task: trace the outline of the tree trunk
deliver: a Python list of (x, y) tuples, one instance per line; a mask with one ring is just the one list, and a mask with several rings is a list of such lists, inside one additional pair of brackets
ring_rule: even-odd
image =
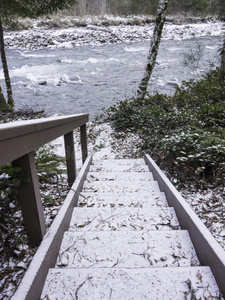
[(9, 110), (9, 108), (4, 97), (4, 94), (3, 96), (1, 85), (0, 88), (0, 114), (5, 112)]
[(2, 63), (4, 75), (7, 91), (8, 104), (12, 111), (14, 107), (14, 102), (12, 96), (12, 90), (11, 83), (9, 75), (7, 63), (4, 44), (3, 28), (1, 18), (1, 13), (0, 16), (0, 50)]
[(225, 40), (224, 38), (223, 46), (221, 52), (221, 68), (224, 72), (225, 70)]
[(157, 56), (160, 43), (164, 24), (165, 23), (167, 6), (169, 0), (159, 0), (156, 19), (155, 24), (153, 35), (149, 52), (147, 59), (147, 62), (144, 74), (137, 91), (137, 96), (136, 98), (138, 102), (139, 102), (144, 99), (144, 98), (146, 94), (149, 81), (154, 68)]

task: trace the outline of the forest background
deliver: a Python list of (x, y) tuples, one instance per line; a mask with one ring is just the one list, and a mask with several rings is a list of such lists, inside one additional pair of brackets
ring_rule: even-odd
[[(72, 15), (84, 16), (87, 15), (103, 15), (107, 14), (118, 15), (133, 15), (144, 14), (155, 15), (158, 4), (158, 0), (91, 0), (93, 1), (85, 0), (79, 0), (76, 6), (72, 7), (69, 12)], [(171, 0), (168, 4), (168, 15), (172, 14), (176, 14), (180, 13), (187, 17), (191, 15), (198, 16), (203, 16), (211, 15), (224, 16), (225, 8), (225, 0), (186, 0), (188, 1), (180, 0)]]

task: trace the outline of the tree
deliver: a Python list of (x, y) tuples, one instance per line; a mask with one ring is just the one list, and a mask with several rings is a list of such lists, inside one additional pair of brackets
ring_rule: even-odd
[[(12, 95), (12, 90), (11, 83), (9, 75), (6, 57), (4, 44), (3, 29), (1, 18), (1, 12), (0, 15), (0, 51), (3, 68), (4, 76), (7, 90), (8, 104), (8, 106), (4, 98), (2, 96), (2, 100), (0, 103), (0, 111), (6, 111), (12, 109), (14, 105)], [(1, 92), (2, 94), (2, 91)]]
[(39, 17), (43, 15), (52, 14), (60, 10), (67, 9), (72, 5), (77, 3), (76, 0), (1, 0), (0, 3), (0, 47), (1, 57), (4, 75), (7, 90), (8, 106), (12, 111), (14, 107), (14, 100), (13, 102), (11, 83), (7, 63), (5, 52), (3, 31), (2, 20), (6, 21), (13, 18), (18, 17), (26, 17), (35, 18)]
[(221, 51), (220, 55), (221, 53), (221, 67), (222, 71), (225, 71), (225, 38), (223, 44)]
[(192, 12), (193, 14), (198, 15), (200, 14), (208, 8), (210, 4), (209, 5), (209, 0), (201, 0), (195, 1), (197, 0), (194, 0), (190, 1), (185, 1), (183, 4), (184, 7), (186, 11)]
[(144, 98), (147, 91), (148, 84), (155, 65), (156, 60), (161, 39), (164, 23), (165, 23), (167, 6), (169, 0), (159, 0), (155, 25), (153, 33), (153, 37), (151, 43), (149, 54), (147, 58), (147, 62), (144, 74), (137, 91), (137, 98), (136, 96), (137, 101), (141, 101)]
[(2, 92), (2, 89), (0, 85), (0, 113), (3, 112), (7, 111), (8, 110), (8, 106), (4, 96)]

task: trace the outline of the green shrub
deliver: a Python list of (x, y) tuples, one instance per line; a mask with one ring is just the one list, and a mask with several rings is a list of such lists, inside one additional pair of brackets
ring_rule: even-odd
[(179, 109), (182, 110), (189, 108), (200, 109), (202, 105), (209, 104), (214, 104), (224, 102), (225, 98), (225, 74), (218, 67), (216, 70), (213, 70), (208, 73), (201, 79), (197, 81), (195, 80), (184, 81), (180, 87), (177, 87), (176, 91), (173, 97), (173, 105)]
[(199, 121), (202, 121), (201, 125), (204, 127), (209, 127), (207, 128), (216, 127), (225, 127), (225, 101), (223, 102), (212, 104), (204, 104), (197, 112), (197, 116), (196, 116)]
[(40, 183), (41, 182), (43, 182), (51, 184), (58, 183), (59, 179), (61, 175), (66, 173), (65, 158), (59, 156), (54, 153), (54, 146), (53, 146), (49, 144), (41, 147), (36, 151), (35, 158), (36, 163), (37, 167), (37, 171)]
[(11, 163), (5, 165), (0, 168), (0, 201), (1, 199), (0, 206), (0, 222), (4, 223), (7, 216), (6, 212), (17, 205), (15, 201), (17, 196), (17, 190), (21, 183), (25, 183), (29, 182), (29, 178), (26, 174), (22, 172), (21, 168), (17, 167), (13, 167)]
[(174, 177), (180, 182), (188, 180), (193, 182), (195, 177), (197, 183), (200, 177), (206, 181), (215, 184), (224, 184), (225, 160), (225, 74), (218, 68), (215, 70), (211, 71), (198, 81), (192, 80), (183, 83), (181, 87), (177, 88), (174, 95), (170, 96), (159, 94), (153, 95), (149, 95), (139, 103), (133, 98), (129, 100), (122, 101), (106, 110), (105, 111), (105, 118), (112, 121), (115, 130), (121, 131), (133, 131), (139, 134), (143, 139), (142, 150), (151, 154), (156, 161)]
[[(192, 177), (193, 174), (202, 176), (210, 181), (215, 180), (216, 178), (216, 174), (224, 168), (225, 154), (225, 140), (214, 136), (210, 133), (189, 127), (185, 131), (181, 130), (169, 136), (167, 135), (157, 143), (154, 149), (159, 153), (164, 163), (166, 162), (166, 166), (173, 175), (179, 171), (182, 173), (183, 180)], [(219, 178), (221, 183), (223, 178)]]

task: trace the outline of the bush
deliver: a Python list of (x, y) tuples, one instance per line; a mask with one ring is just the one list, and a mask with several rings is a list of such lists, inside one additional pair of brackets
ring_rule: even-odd
[(29, 180), (30, 180), (28, 176), (22, 172), (21, 168), (17, 167), (13, 167), (11, 163), (5, 165), (0, 168), (0, 200), (1, 198), (0, 207), (0, 222), (1, 222), (5, 223), (5, 219), (7, 219), (7, 212), (9, 211), (17, 205), (16, 203), (17, 191), (18, 187), (23, 183), (29, 182)]
[(189, 127), (185, 131), (181, 130), (169, 136), (167, 135), (156, 144), (154, 150), (158, 152), (165, 166), (174, 177), (178, 173), (180, 177), (180, 181), (190, 180), (197, 175), (198, 177), (207, 178), (208, 182), (215, 182), (222, 184), (223, 177), (217, 178), (217, 174), (221, 174), (225, 166), (224, 162), (225, 160), (225, 140), (214, 136), (210, 133)]
[(186, 181), (193, 182), (194, 178), (198, 184), (200, 178), (206, 183), (210, 183), (214, 185), (224, 184), (225, 168), (225, 100), (225, 74), (218, 68), (207, 74), (201, 79), (197, 81), (193, 80), (183, 82), (182, 86), (178, 88), (173, 96), (168, 96), (160, 94), (153, 95), (149, 95), (139, 103), (134, 99), (122, 101), (106, 110), (105, 111), (105, 119), (110, 120), (117, 131), (133, 131), (139, 134), (143, 139), (142, 149), (150, 154), (163, 168), (169, 172), (171, 176), (176, 177), (179, 184)]
[(218, 67), (217, 69), (209, 72), (201, 79), (197, 81), (196, 80), (184, 81), (181, 87), (177, 87), (176, 91), (173, 97), (173, 105), (177, 107), (178, 109), (183, 110), (188, 108), (199, 109), (206, 104), (214, 104), (223, 102), (225, 98), (225, 74)]
[(66, 165), (65, 158), (59, 156), (54, 153), (54, 146), (53, 146), (49, 144), (39, 148), (36, 152), (35, 157), (37, 167), (37, 171), (39, 179), (40, 182), (44, 182), (49, 184), (53, 184), (58, 183), (59, 180), (61, 175), (66, 173)]

